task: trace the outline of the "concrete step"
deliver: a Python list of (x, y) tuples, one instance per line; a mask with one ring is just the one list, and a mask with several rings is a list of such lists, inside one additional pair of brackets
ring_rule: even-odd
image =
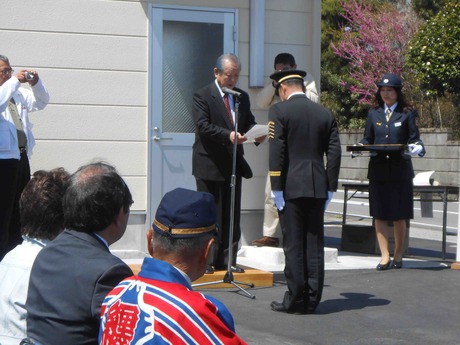
[[(237, 259), (237, 264), (265, 271), (276, 272), (281, 272), (284, 270), (285, 260), (284, 253), (282, 248), (247, 246), (242, 246), (238, 252)], [(338, 250), (335, 248), (325, 248), (325, 263), (338, 263)]]

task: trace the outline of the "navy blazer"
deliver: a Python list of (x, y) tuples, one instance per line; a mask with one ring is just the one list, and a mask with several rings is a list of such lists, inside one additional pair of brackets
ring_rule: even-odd
[[(287, 100), (272, 105), (269, 110), (269, 165), (272, 190), (283, 190), (285, 200), (300, 198), (309, 198), (326, 199), (329, 191), (337, 191), (341, 159), (341, 148), (337, 124), (331, 112), (323, 106), (308, 99), (305, 94), (296, 94)], [(326, 154), (326, 167), (323, 161)]]
[[(404, 111), (398, 105), (387, 123), (386, 116), (382, 107), (370, 109), (368, 115), (365, 128), (364, 137), (360, 142), (364, 144), (419, 144), (423, 146), (423, 151), (418, 155), (423, 156), (425, 153), (425, 149), (420, 137), (419, 131), (416, 122), (417, 113), (415, 109)], [(411, 160), (411, 156), (401, 151), (391, 152), (380, 151), (372, 154), (369, 162), (368, 177), (371, 180), (388, 181), (398, 181), (410, 179), (414, 178), (414, 173)]]
[[(233, 159), (233, 146), (229, 137), (234, 128), (231, 123), (220, 92), (214, 81), (195, 93), (193, 100), (193, 116), (196, 128), (195, 141), (193, 147), (193, 163), (192, 172), (194, 176), (205, 180), (222, 181), (230, 179), (232, 173)], [(243, 134), (256, 124), (255, 119), (250, 109), (250, 102), (248, 94), (239, 88), (233, 88), (242, 94), (239, 101), (238, 124), (238, 132)], [(243, 145), (239, 144), (237, 148), (237, 169), (236, 174), (243, 177), (248, 178), (252, 177), (252, 172), (250, 167), (244, 158), (244, 152)]]
[(112, 254), (101, 240), (92, 234), (69, 230), (65, 230), (59, 236), (40, 251), (32, 267), (26, 305), (27, 313), (27, 335), (42, 344), (51, 345), (74, 344), (98, 344), (98, 338), (101, 306), (104, 298), (121, 280), (133, 274), (130, 268), (120, 259)]

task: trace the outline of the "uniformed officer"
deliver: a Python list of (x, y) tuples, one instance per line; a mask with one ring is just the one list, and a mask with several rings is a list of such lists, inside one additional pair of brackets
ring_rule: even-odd
[[(406, 220), (413, 218), (413, 188), (412, 181), (414, 174), (410, 155), (421, 156), (425, 154), (424, 146), (420, 138), (416, 123), (417, 111), (406, 102), (401, 90), (403, 85), (400, 76), (393, 74), (385, 74), (377, 84), (378, 90), (375, 96), (376, 102), (375, 106), (369, 110), (365, 128), (364, 137), (359, 143), (364, 144), (400, 144), (407, 145), (407, 151), (396, 149), (390, 146), (372, 152), (368, 169), (370, 214), (374, 219), (377, 238), (381, 253), (381, 260), (377, 267), (378, 271), (402, 267), (403, 248), (406, 229)], [(389, 230), (387, 225), (389, 221), (393, 221), (395, 242), (394, 260), (391, 260), (388, 245)]]
[[(307, 73), (300, 70), (283, 70), (269, 76), (275, 81), (282, 102), (274, 104), (269, 110), (269, 165), (271, 184), (276, 206), (279, 210), (283, 239), (283, 248), (285, 256), (285, 273), (288, 289), (282, 302), (273, 301), (270, 306), (275, 311), (304, 314), (314, 312), (321, 299), (324, 281), (324, 206), (329, 192), (337, 191), (341, 154), (341, 150), (337, 125), (332, 113), (321, 105), (309, 100), (305, 94), (303, 78)], [(327, 162), (326, 167), (323, 161), (325, 154)]]

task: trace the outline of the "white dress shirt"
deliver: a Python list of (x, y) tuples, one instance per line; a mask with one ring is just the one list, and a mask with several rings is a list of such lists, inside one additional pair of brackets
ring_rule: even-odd
[(45, 108), (49, 101), (49, 95), (40, 78), (30, 90), (20, 86), (20, 82), (16, 77), (12, 76), (9, 80), (5, 81), (0, 87), (0, 159), (20, 159), (20, 154), (18, 144), (17, 131), (12, 116), (8, 107), (9, 100), (13, 97), (20, 115), (24, 131), (27, 138), (27, 152), (30, 158), (35, 142), (32, 132), (32, 125), (29, 120), (28, 113), (34, 111), (41, 110)]

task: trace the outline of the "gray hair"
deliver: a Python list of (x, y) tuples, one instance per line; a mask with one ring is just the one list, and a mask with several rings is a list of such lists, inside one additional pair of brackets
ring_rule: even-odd
[(238, 65), (238, 68), (240, 72), (241, 70), (241, 64), (239, 59), (235, 54), (229, 53), (225, 53), (227, 54), (223, 54), (217, 58), (215, 69), (216, 68), (221, 74), (224, 70), (225, 66), (224, 66), (226, 61), (230, 61)]
[(183, 255), (194, 256), (198, 254), (204, 247), (213, 236), (211, 232), (202, 236), (190, 238), (174, 238), (170, 236), (157, 233), (154, 229), (153, 234), (152, 244), (154, 253), (156, 248), (161, 248), (164, 252), (175, 253), (179, 255)]
[(0, 54), (0, 61), (4, 61), (4, 62), (9, 64), (9, 59), (5, 56)]

